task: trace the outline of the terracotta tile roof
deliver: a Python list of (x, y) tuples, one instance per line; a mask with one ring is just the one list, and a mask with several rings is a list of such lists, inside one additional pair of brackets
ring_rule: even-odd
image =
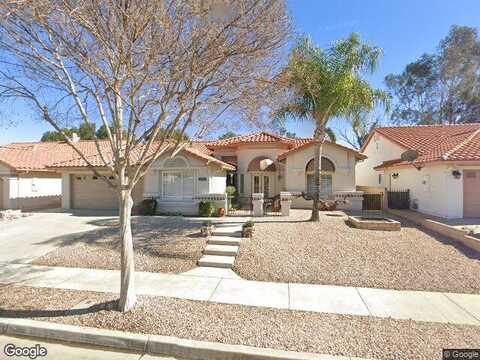
[[(285, 159), (285, 158), (293, 153), (308, 147), (314, 144), (314, 140), (310, 138), (311, 139), (300, 139), (303, 141), (299, 142), (297, 146), (279, 155), (278, 159), (281, 160)], [(326, 140), (325, 143), (327, 143), (331, 145), (342, 149), (348, 151), (352, 152), (357, 159), (366, 159), (367, 157), (363, 154), (349, 147), (336, 143)]]
[[(17, 171), (51, 171), (48, 166), (60, 161), (65, 161), (79, 156), (66, 142), (26, 142), (24, 143), (13, 143), (0, 146), (0, 162)], [(79, 141), (76, 144), (80, 150), (88, 156), (96, 153), (97, 151), (94, 141)], [(100, 147), (105, 148), (109, 145), (105, 142), (102, 142)]]
[[(419, 155), (415, 163), (422, 163), (436, 161), (480, 161), (480, 124), (474, 123), (472, 124), (444, 125), (412, 126), (404, 126), (377, 128), (372, 132), (363, 148), (364, 149), (369, 142), (375, 132), (382, 135), (405, 148), (417, 151)], [(382, 164), (381, 167), (408, 164), (407, 162), (397, 162), (394, 164)]]
[(205, 145), (209, 148), (227, 147), (236, 146), (241, 144), (256, 143), (283, 143), (287, 145), (294, 146), (303, 139), (295, 139), (284, 137), (278, 135), (272, 134), (268, 132), (263, 131), (261, 132), (251, 134), (238, 136), (226, 139), (213, 141), (205, 142)]
[[(202, 147), (197, 144), (189, 144), (182, 150), (209, 163), (214, 163), (226, 170), (236, 170), (235, 166), (222, 161), (215, 158), (209, 154), (204, 152)], [(76, 157), (63, 161), (56, 162), (48, 166), (50, 168), (60, 168), (83, 167), (87, 167), (87, 162), (77, 155)], [(88, 162), (95, 167), (101, 167), (105, 166), (101, 156), (96, 151), (95, 153), (87, 157)], [(159, 147), (159, 145), (153, 144), (151, 148), (148, 151), (147, 156), (152, 156), (159, 151), (169, 151), (168, 147), (174, 148), (172, 144), (165, 144)], [(134, 163), (139, 159), (142, 154), (144, 148), (139, 146), (131, 153), (131, 162)], [(112, 162), (113, 158), (111, 151), (104, 151), (102, 154), (107, 163)]]

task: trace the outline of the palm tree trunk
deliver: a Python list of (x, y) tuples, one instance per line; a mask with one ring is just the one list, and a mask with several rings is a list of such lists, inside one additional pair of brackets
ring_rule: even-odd
[(314, 189), (312, 211), (310, 221), (319, 221), (319, 207), (320, 201), (321, 179), (321, 165), (322, 151), (323, 143), (325, 139), (325, 127), (317, 122), (317, 126), (315, 131), (314, 140), (315, 140), (314, 147)]
[(119, 311), (126, 312), (133, 308), (136, 302), (136, 298), (134, 282), (134, 277), (135, 273), (134, 268), (134, 259), (133, 238), (131, 228), (131, 210), (133, 205), (133, 201), (131, 195), (131, 189), (122, 189), (119, 197), (120, 209), (119, 213), (120, 229), (121, 251), (121, 281), (119, 307)]

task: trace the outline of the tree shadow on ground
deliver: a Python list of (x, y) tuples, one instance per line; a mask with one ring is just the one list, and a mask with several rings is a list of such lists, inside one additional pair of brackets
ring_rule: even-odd
[[(205, 246), (206, 238), (199, 236), (202, 219), (192, 219), (176, 216), (135, 216), (131, 220), (135, 255), (135, 265), (138, 271), (159, 272), (183, 272), (195, 267)], [(119, 234), (119, 223), (117, 218), (98, 218), (88, 222), (97, 228), (84, 232), (49, 239), (45, 242), (53, 242), (59, 247), (49, 253), (37, 259), (32, 263), (39, 265), (77, 267), (118, 270), (120, 266), (121, 240)]]
[(93, 313), (97, 313), (105, 310), (110, 311), (118, 309), (118, 300), (113, 300), (111, 301), (103, 302), (99, 303), (83, 308), (61, 309), (48, 310), (36, 309), (21, 310), (15, 309), (4, 309), (0, 307), (0, 317), (7, 318), (43, 318), (58, 317), (75, 316), (88, 314)]

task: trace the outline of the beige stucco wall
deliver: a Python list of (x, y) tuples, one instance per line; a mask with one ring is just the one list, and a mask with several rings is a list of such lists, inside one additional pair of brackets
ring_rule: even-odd
[[(340, 191), (355, 191), (355, 158), (353, 153), (328, 143), (324, 143), (322, 156), (332, 161), (335, 167), (335, 171), (332, 176), (332, 182), (333, 192)], [(305, 169), (307, 164), (314, 156), (314, 147), (310, 146), (292, 153), (286, 158), (285, 165), (285, 183), (286, 191), (305, 192), (307, 187)], [(291, 202), (293, 207), (311, 207), (311, 201), (306, 201), (300, 197)]]
[(368, 144), (363, 153), (368, 157), (366, 160), (360, 161), (356, 164), (356, 184), (362, 186), (385, 186), (385, 184), (380, 184), (379, 181), (378, 172), (373, 169), (385, 161), (400, 158), (401, 155), (406, 149), (386, 138), (382, 134), (375, 133), (375, 134)]

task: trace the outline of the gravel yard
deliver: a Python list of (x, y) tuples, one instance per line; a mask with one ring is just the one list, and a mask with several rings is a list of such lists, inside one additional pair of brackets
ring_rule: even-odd
[(380, 318), (356, 316), (346, 316), (221, 304), (156, 297), (139, 297), (137, 306), (131, 311), (124, 314), (109, 310), (100, 310), (100, 305), (89, 308), (66, 312), (64, 311), (87, 299), (99, 304), (114, 300), (115, 295), (89, 292), (20, 286), (10, 286), (0, 287), (0, 317), (25, 317), (76, 325), (173, 336), (191, 339), (290, 350), (333, 354), (337, 355), (366, 357), (378, 359), (440, 359), (442, 348), (476, 348), (480, 342), (480, 327), (384, 319)]
[[(137, 217), (132, 220), (132, 227), (134, 236), (135, 264), (137, 271), (157, 272), (171, 272), (175, 273), (189, 270), (197, 266), (197, 262), (206, 244), (205, 238), (199, 236), (200, 224), (182, 217)], [(110, 220), (97, 230), (87, 232), (82, 236), (73, 240), (66, 240), (62, 246), (31, 262), (38, 265), (76, 267), (100, 269), (119, 269), (120, 263), (120, 243), (118, 235), (118, 222)]]
[(340, 212), (336, 212), (336, 216), (329, 216), (322, 212), (319, 223), (306, 222), (310, 215), (310, 210), (292, 210), (290, 218), (270, 217), (256, 219), (256, 233), (254, 239), (243, 239), (234, 269), (240, 276), (247, 279), (265, 281), (328, 284), (363, 287), (471, 293), (480, 293), (480, 254), (446, 238), (429, 231), (421, 229), (415, 224), (397, 219), (402, 222), (401, 232), (374, 231), (352, 228), (345, 224), (346, 217)]

